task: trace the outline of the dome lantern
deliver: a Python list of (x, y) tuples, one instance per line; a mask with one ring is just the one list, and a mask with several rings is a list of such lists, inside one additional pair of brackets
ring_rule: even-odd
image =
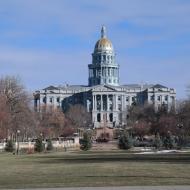
[(106, 38), (106, 28), (103, 24), (101, 31), (101, 38)]

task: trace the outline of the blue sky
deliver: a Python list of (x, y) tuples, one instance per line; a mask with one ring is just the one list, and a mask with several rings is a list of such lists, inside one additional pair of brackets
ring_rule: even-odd
[(22, 0), (2, 0), (0, 3), (0, 75), (19, 75), (27, 88), (31, 91), (43, 88), (49, 85), (78, 84), (87, 84), (88, 76), (88, 69), (87, 65), (91, 62), (91, 54), (93, 51), (95, 43), (100, 36), (100, 30), (103, 23), (107, 28), (107, 34), (109, 38), (113, 43), (117, 55), (116, 59), (120, 66), (120, 78), (121, 84), (136, 83), (159, 83), (177, 89), (177, 99), (187, 98), (186, 87), (190, 82), (190, 0), (184, 0), (89, 0), (34, 0), (30, 1)]

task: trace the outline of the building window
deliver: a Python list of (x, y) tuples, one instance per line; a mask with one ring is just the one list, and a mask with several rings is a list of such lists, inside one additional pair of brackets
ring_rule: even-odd
[(121, 96), (118, 96), (118, 101), (121, 101)]
[(109, 95), (109, 101), (113, 101), (113, 96), (111, 95)]
[(101, 114), (99, 112), (97, 115), (97, 122), (100, 122), (101, 120)]
[(99, 68), (97, 72), (99, 77), (100, 75), (101, 77), (101, 70)]
[(113, 113), (110, 113), (109, 116), (109, 121), (112, 122), (113, 122)]
[(129, 97), (126, 97), (126, 101), (129, 102)]
[(99, 62), (101, 62), (101, 55), (99, 55)]
[(46, 103), (46, 97), (43, 98), (43, 103)]
[(157, 99), (159, 102), (161, 100), (161, 96), (158, 96)]
[(168, 96), (165, 96), (165, 101), (168, 101)]
[(121, 104), (118, 104), (118, 110), (121, 111), (121, 106), (122, 108)]
[(109, 106), (109, 110), (113, 110), (113, 105), (111, 103)]
[(57, 101), (59, 104), (60, 101), (60, 97), (57, 97)]
[(50, 96), (49, 102), (52, 103), (53, 102), (53, 98), (51, 97)]

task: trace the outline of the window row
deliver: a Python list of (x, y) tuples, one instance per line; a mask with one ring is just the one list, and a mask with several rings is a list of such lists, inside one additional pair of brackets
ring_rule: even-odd
[[(49, 99), (49, 103), (53, 103), (54, 99), (54, 97), (50, 97)], [(44, 97), (43, 99), (43, 103), (47, 103), (47, 97)], [(60, 103), (60, 97), (57, 97), (56, 100), (57, 103)]]
[(115, 56), (109, 55), (97, 55), (93, 56), (93, 63), (99, 62), (103, 62), (107, 61), (111, 63), (112, 61), (113, 63), (114, 57)]
[[(156, 100), (159, 101), (163, 100), (168, 101), (168, 95), (164, 96), (158, 96), (157, 95)], [(155, 96), (153, 94), (151, 97), (152, 102), (153, 101), (155, 100)]]
[(107, 119), (107, 115), (106, 113), (102, 119), (101, 117), (101, 113), (98, 113), (97, 116), (97, 122), (101, 122), (101, 120), (105, 119), (106, 121), (113, 122), (113, 113), (110, 113)]

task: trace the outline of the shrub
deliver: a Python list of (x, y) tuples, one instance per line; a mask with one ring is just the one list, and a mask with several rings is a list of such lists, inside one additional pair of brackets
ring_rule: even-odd
[(42, 140), (42, 138), (37, 138), (36, 140), (35, 147), (35, 151), (38, 152), (42, 152), (44, 150), (44, 146)]
[(133, 141), (133, 146), (138, 147), (152, 147), (153, 146), (153, 142), (151, 141), (146, 141), (148, 140), (144, 141), (146, 140), (142, 141), (138, 140), (137, 139)]
[(163, 145), (162, 138), (161, 140), (160, 136), (158, 132), (155, 137), (154, 143), (154, 147), (158, 150), (160, 150), (160, 149)]
[(9, 152), (13, 152), (15, 148), (14, 149), (14, 144), (12, 140), (8, 140), (5, 147), (5, 151)]
[(83, 138), (83, 140), (82, 138), (80, 142), (81, 144), (80, 149), (87, 151), (88, 150), (92, 147), (92, 144), (90, 135), (88, 133), (84, 133)]
[(53, 147), (51, 139), (48, 139), (47, 142), (47, 151), (49, 151), (53, 150)]
[(120, 135), (119, 140), (119, 148), (122, 149), (128, 149), (132, 148), (133, 144), (133, 139), (132, 138), (127, 131), (124, 131), (124, 133)]
[(173, 137), (171, 133), (168, 133), (166, 137), (164, 139), (164, 147), (167, 149), (172, 149), (176, 147), (176, 145), (175, 141), (174, 136)]

